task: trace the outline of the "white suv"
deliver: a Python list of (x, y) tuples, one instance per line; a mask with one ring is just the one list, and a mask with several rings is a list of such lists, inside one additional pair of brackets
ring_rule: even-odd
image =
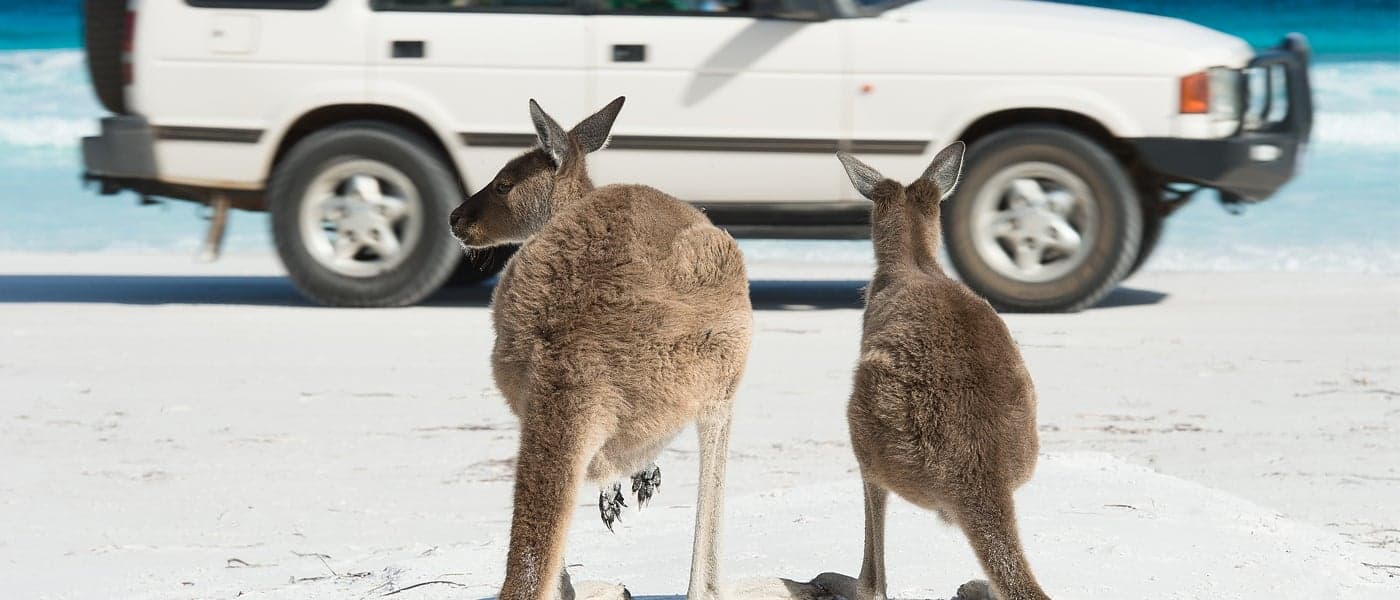
[(310, 298), (334, 305), (401, 305), (421, 300), (453, 275), (481, 280), (501, 263), (463, 265), (445, 224), (452, 206), (533, 141), (525, 104), (532, 96), (567, 120), (622, 94), (630, 99), (608, 150), (590, 159), (598, 181), (640, 181), (702, 206), (715, 222), (740, 237), (839, 238), (867, 235), (868, 206), (850, 190), (832, 154), (839, 149), (867, 156), (889, 174), (916, 174), (950, 140), (970, 143), (964, 182), (943, 212), (948, 253), (964, 281), (999, 307), (1024, 310), (1078, 310), (1100, 299), (1149, 255), (1167, 214), (1201, 188), (1216, 188), (1225, 202), (1262, 201), (1291, 178), (1309, 133), (1312, 116), (1306, 40), (1295, 34), (1260, 56), (1239, 39), (1183, 21), (1116, 11), (1038, 2), (927, 0), (866, 5), (854, 0), (128, 0), (90, 0), (85, 11), (91, 79), (111, 116), (84, 145), (87, 176), (107, 192), (127, 190), (227, 207), (270, 211), (277, 248), (296, 285)]

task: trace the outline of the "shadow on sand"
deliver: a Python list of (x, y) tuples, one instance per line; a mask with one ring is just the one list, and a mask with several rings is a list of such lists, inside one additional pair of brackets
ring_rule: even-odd
[[(862, 309), (864, 289), (868, 282), (863, 280), (826, 280), (804, 281), (782, 280), (756, 280), (751, 282), (751, 300), (755, 310)], [(1092, 308), (1092, 310), (1111, 308), (1152, 305), (1159, 303), (1169, 296), (1163, 292), (1124, 287), (1119, 287)]]
[(285, 277), (273, 276), (149, 276), (127, 275), (0, 275), (0, 303), (101, 303), (143, 305), (177, 304), (310, 306)]
[[(303, 298), (287, 278), (280, 276), (156, 276), (134, 275), (0, 275), (0, 304), (27, 303), (98, 303), (140, 305), (188, 304), (205, 305), (285, 306), (315, 307), (319, 306)], [(492, 287), (488, 286), (450, 286), (433, 295), (425, 304), (431, 306), (485, 306), (489, 304)]]
[[(0, 275), (0, 304), (31, 303), (98, 303), (140, 305), (186, 304), (207, 305), (291, 306), (316, 306), (301, 297), (289, 280), (280, 276), (156, 276), (134, 275)], [(755, 310), (818, 310), (863, 308), (863, 289), (867, 282), (862, 280), (756, 280), (751, 283), (751, 299)], [(489, 284), (448, 286), (422, 304), (435, 307), (486, 306), (490, 300), (493, 285)], [(1120, 287), (1098, 304), (1095, 309), (1150, 305), (1161, 302), (1168, 294), (1156, 291)]]

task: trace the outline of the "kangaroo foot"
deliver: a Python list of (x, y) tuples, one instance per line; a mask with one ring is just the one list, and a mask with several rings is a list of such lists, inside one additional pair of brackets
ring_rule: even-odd
[(575, 588), (573, 587), (571, 579), (566, 567), (560, 569), (560, 578), (557, 597), (557, 600), (576, 600)]
[(651, 498), (661, 488), (661, 472), (658, 466), (654, 462), (632, 476), (632, 490), (637, 499), (639, 510), (647, 504)]
[(601, 488), (599, 502), (600, 515), (607, 529), (612, 532), (614, 521), (620, 520), (622, 509), (627, 506), (619, 484), (615, 483), (609, 488)]
[(591, 581), (581, 581), (576, 587), (576, 600), (633, 600), (630, 591), (620, 584)]
[(833, 572), (827, 572), (820, 574), (806, 585), (812, 586), (832, 596), (846, 600), (869, 600), (867, 595), (863, 596), (860, 592), (858, 580), (849, 576)]
[(963, 584), (959, 587), (955, 596), (951, 600), (998, 600), (998, 598), (992, 591), (988, 582), (984, 580), (973, 580)]
[(817, 583), (803, 583), (781, 578), (755, 578), (740, 581), (727, 591), (726, 597), (748, 600), (846, 600)]

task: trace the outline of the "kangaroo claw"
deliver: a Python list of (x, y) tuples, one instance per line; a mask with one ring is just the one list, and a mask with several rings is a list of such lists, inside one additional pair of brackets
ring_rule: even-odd
[(620, 520), (623, 508), (627, 506), (621, 490), (621, 485), (615, 483), (609, 488), (600, 489), (599, 507), (602, 520), (609, 531), (613, 531), (613, 523)]
[(661, 472), (658, 466), (653, 463), (632, 476), (632, 490), (637, 499), (639, 510), (647, 504), (651, 498), (661, 488)]

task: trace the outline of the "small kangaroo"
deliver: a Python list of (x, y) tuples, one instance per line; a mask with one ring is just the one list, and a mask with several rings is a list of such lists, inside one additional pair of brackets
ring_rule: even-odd
[[(452, 233), (467, 249), (521, 242), (493, 291), (492, 308), (496, 337), (492, 361), (494, 379), (521, 423), (510, 542), (501, 600), (541, 600), (574, 597), (562, 555), (579, 485), (585, 480), (604, 485), (634, 471), (633, 488), (644, 503), (660, 477), (651, 461), (683, 427), (696, 422), (700, 444), (700, 481), (688, 599), (712, 600), (719, 595), (717, 546), (733, 396), (743, 372), (750, 343), (752, 318), (744, 261), (735, 241), (696, 209), (653, 188), (637, 185), (592, 186), (584, 156), (604, 147), (625, 98), (619, 98), (566, 132), (531, 99), (529, 108), (540, 145), (507, 163), (492, 181), (457, 207), (450, 216)], [(622, 502), (619, 485), (602, 492), (599, 507), (609, 528)]]
[[(1031, 477), (1038, 451), (1034, 388), (1014, 340), (992, 307), (962, 284), (947, 276), (938, 263), (940, 202), (952, 193), (959, 178), (965, 146), (957, 141), (939, 152), (921, 177), (906, 188), (844, 152), (837, 154), (856, 189), (873, 202), (871, 231), (878, 265), (867, 292), (860, 357), (847, 413), (851, 438), (864, 482), (865, 516), (864, 558), (858, 581), (828, 573), (813, 582), (851, 600), (884, 600), (886, 591), (883, 549), (886, 502), (890, 490), (919, 507), (937, 511), (964, 531), (991, 581), (992, 593), (1005, 600), (1047, 599), (1032, 575), (1019, 542), (1013, 507), (1013, 491)], [(959, 595), (986, 591), (965, 586)]]

